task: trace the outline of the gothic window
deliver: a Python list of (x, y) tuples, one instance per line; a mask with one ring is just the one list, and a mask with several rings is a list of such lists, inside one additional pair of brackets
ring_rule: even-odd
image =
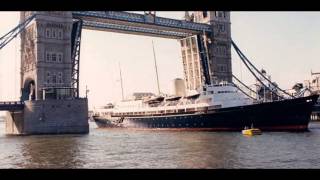
[(225, 31), (225, 27), (224, 24), (220, 24), (219, 27), (220, 32), (224, 32)]
[(46, 52), (46, 60), (48, 63), (51, 59), (51, 53), (50, 52)]
[(62, 29), (59, 29), (58, 32), (58, 39), (63, 39), (63, 36)]
[(62, 84), (62, 72), (59, 72), (58, 75), (58, 83), (61, 84)]
[(47, 70), (47, 74), (46, 81), (48, 85), (50, 82), (51, 75), (49, 70), (48, 72)]
[(51, 32), (49, 28), (46, 28), (46, 38), (51, 38)]
[(53, 73), (52, 82), (54, 84), (58, 83), (57, 82), (57, 78), (56, 73)]
[(227, 68), (226, 65), (220, 64), (222, 65), (218, 65), (218, 71), (221, 72), (227, 72)]
[(58, 53), (58, 62), (62, 62), (62, 57), (63, 59), (62, 54), (62, 53)]
[(52, 38), (56, 38), (56, 29), (53, 29), (52, 32)]
[(57, 58), (56, 53), (52, 53), (52, 61), (55, 62), (57, 61)]

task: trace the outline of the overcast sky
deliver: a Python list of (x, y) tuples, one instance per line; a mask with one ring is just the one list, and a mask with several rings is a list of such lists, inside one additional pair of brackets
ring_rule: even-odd
[[(154, 67), (153, 54), (151, 41), (154, 41), (159, 73), (160, 86), (161, 92), (171, 93), (173, 89), (173, 79), (178, 77), (183, 78), (182, 64), (180, 46), (177, 40), (123, 34), (88, 30), (84, 30), (82, 35), (80, 73), (80, 92), (83, 97), (85, 93), (85, 85), (89, 90), (89, 107), (101, 105), (109, 101), (121, 99), (121, 92), (118, 62), (121, 61), (125, 97), (136, 91), (144, 91), (157, 92), (156, 77)], [(319, 57), (320, 47), (320, 12), (231, 12), (231, 18), (232, 38), (244, 53), (259, 69), (264, 68), (283, 89), (291, 88), (293, 84), (310, 78), (310, 71), (320, 71), (320, 61)], [(17, 100), (20, 96), (20, 81), (19, 68), (20, 64), (19, 45), (20, 38), (17, 38), (0, 51), (0, 100)], [(19, 12), (0, 12), (0, 37), (18, 24)], [(232, 50), (233, 72), (245, 82), (253, 85), (254, 79), (240, 62), (236, 54)], [(181, 19), (185, 12), (157, 12), (158, 16)]]

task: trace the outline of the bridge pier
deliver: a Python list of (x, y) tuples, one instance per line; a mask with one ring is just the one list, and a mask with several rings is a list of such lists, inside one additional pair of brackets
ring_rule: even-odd
[(81, 99), (63, 100), (56, 100), (52, 99), (31, 101), (25, 101), (25, 108), (21, 111), (7, 112), (6, 117), (6, 135), (22, 135), (45, 134), (85, 134), (89, 133), (88, 114), (88, 104), (86, 98), (79, 98)]

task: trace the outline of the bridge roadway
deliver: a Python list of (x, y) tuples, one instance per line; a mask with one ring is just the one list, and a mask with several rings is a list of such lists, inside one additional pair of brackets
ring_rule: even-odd
[(0, 101), (0, 111), (12, 111), (23, 110), (24, 108), (24, 102), (18, 101)]
[(74, 19), (81, 19), (83, 22), (83, 28), (87, 29), (96, 30), (107, 31), (130, 34), (144, 35), (167, 38), (178, 39), (205, 32), (210, 32), (213, 30), (209, 24), (197, 23), (183, 20), (179, 20), (154, 16), (147, 14), (142, 14), (132, 13), (121, 11), (73, 11), (72, 14)]

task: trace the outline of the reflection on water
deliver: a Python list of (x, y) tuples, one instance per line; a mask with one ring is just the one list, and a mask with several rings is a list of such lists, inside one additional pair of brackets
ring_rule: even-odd
[(70, 135), (48, 136), (4, 136), (4, 123), (0, 123), (0, 168), (320, 168), (320, 123), (312, 123), (310, 132), (300, 133), (272, 132), (264, 132), (262, 136), (246, 137), (239, 132), (194, 132), (182, 131), (178, 132), (174, 131), (145, 131), (98, 129), (91, 123), (90, 135)]
[(25, 161), (20, 164), (19, 167), (24, 168), (71, 168), (82, 167), (83, 162), (80, 155), (81, 147), (80, 149), (81, 143), (77, 141), (81, 140), (75, 137), (69, 136), (67, 138), (64, 136), (58, 136), (54, 137), (50, 136), (43, 136), (39, 137), (35, 137), (25, 138), (25, 141), (21, 147), (21, 151)]

